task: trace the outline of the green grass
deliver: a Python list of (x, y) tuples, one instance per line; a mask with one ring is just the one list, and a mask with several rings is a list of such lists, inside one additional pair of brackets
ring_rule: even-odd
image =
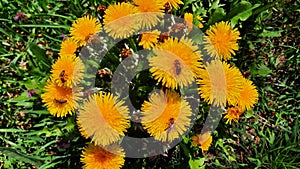
[[(59, 46), (62, 40), (61, 34), (67, 34), (74, 20), (82, 15), (89, 13), (95, 16), (96, 7), (100, 4), (110, 4), (106, 1), (85, 0), (65, 1), (48, 0), (18, 1), (19, 0), (9, 1), (1, 0), (0, 5), (0, 61), (1, 65), (0, 74), (0, 168), (55, 168), (79, 168), (83, 165), (79, 161), (82, 148), (86, 145), (87, 141), (81, 137), (75, 122), (75, 115), (62, 119), (51, 116), (42, 103), (40, 97), (42, 90), (49, 75), (50, 66), (58, 56)], [(240, 49), (232, 61), (238, 66), (242, 73), (250, 78), (257, 87), (259, 94), (259, 101), (253, 111), (247, 111), (239, 122), (230, 126), (221, 121), (214, 135), (214, 140), (210, 149), (206, 154), (200, 154), (198, 159), (205, 159), (206, 168), (300, 168), (300, 121), (300, 80), (298, 75), (300, 71), (300, 47), (299, 14), (300, 0), (268, 1), (250, 0), (251, 4), (260, 4), (245, 21), (236, 23), (243, 39), (239, 41)], [(191, 148), (189, 143), (182, 143), (171, 151), (172, 157), (159, 156), (153, 159), (126, 159), (124, 168), (160, 168), (183, 168), (189, 165), (189, 153), (194, 153), (198, 151)], [(185, 8), (178, 12), (191, 11), (211, 17), (216, 9), (211, 8), (209, 1), (204, 1), (195, 12), (192, 4), (188, 4)], [(226, 0), (216, 4), (228, 14), (236, 3)], [(18, 11), (28, 14), (28, 21), (14, 21), (13, 19)], [(33, 97), (27, 98), (28, 89), (35, 89), (36, 93)], [(217, 20), (209, 19), (212, 23)], [(209, 12), (202, 12), (210, 8)]]

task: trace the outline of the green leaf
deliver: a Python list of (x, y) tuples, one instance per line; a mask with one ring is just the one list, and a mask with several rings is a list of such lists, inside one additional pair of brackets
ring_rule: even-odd
[(19, 102), (15, 105), (17, 106), (21, 106), (25, 107), (30, 108), (33, 106), (33, 102)]
[(25, 113), (37, 114), (42, 115), (49, 115), (50, 114), (48, 110), (24, 110)]
[(60, 161), (56, 162), (52, 162), (52, 161), (48, 163), (42, 165), (39, 169), (43, 169), (54, 168), (54, 166), (60, 163), (63, 163)]
[(5, 132), (14, 132), (12, 133), (19, 132), (29, 132), (26, 130), (16, 129), (10, 128), (12, 129), (0, 129), (0, 133)]
[(75, 125), (71, 118), (68, 118), (66, 122), (66, 126), (62, 129), (65, 129), (69, 132), (73, 130), (74, 130), (75, 126)]
[(180, 147), (181, 146), (183, 150), (185, 155), (188, 156), (190, 155), (188, 154), (192, 154), (191, 153), (187, 147), (185, 143), (180, 143)]
[(225, 5), (224, 4), (220, 4), (220, 0), (214, 0), (210, 6), (209, 11), (209, 13), (212, 9), (216, 9), (221, 7)]
[(257, 166), (256, 168), (259, 168), (261, 165), (261, 161), (259, 159), (248, 157), (248, 160), (251, 162), (255, 163)]
[(236, 4), (233, 8), (228, 15), (229, 20), (231, 17), (231, 22), (233, 26), (236, 24), (237, 24), (238, 20), (244, 21), (248, 19), (252, 14), (252, 10), (260, 6), (260, 4), (255, 4), (253, 7), (252, 4), (250, 2), (246, 1), (241, 1), (241, 2)]
[(217, 8), (213, 13), (210, 18), (208, 22), (209, 26), (210, 25), (214, 23), (222, 20), (226, 15), (225, 10), (222, 8)]
[(189, 165), (191, 169), (205, 169), (205, 165), (204, 163), (206, 158), (204, 157), (205, 158), (200, 158), (192, 159), (192, 158), (190, 155)]
[(42, 162), (38, 160), (34, 157), (29, 155), (16, 150), (12, 148), (6, 147), (0, 147), (0, 151), (6, 155), (11, 158), (13, 158), (17, 160), (32, 164), (32, 165), (36, 166), (40, 166), (42, 163)]
[(28, 48), (28, 53), (32, 56), (33, 56), (35, 63), (34, 63), (36, 66), (39, 65), (41, 70), (49, 71), (51, 67), (51, 61), (50, 57), (46, 54), (44, 50), (39, 47), (39, 46), (34, 43), (30, 42), (32, 43), (29, 43)]
[(37, 88), (38, 84), (39, 83), (35, 80), (37, 79), (30, 79), (28, 80), (23, 82), (19, 82), (24, 85), (25, 85), (26, 89), (33, 89)]
[(271, 31), (263, 30), (263, 32), (259, 34), (259, 36), (264, 37), (270, 37), (268, 38), (277, 37), (281, 37), (281, 35), (282, 37), (281, 32), (283, 32), (283, 30), (277, 31)]
[(17, 97), (10, 100), (8, 101), (11, 102), (16, 102), (17, 107), (18, 106), (22, 106), (27, 107), (29, 108), (33, 106), (33, 101), (30, 102), (30, 100), (34, 99), (36, 97), (33, 97), (29, 98), (27, 94), (27, 91), (24, 91), (21, 95)]
[(5, 29), (0, 28), (0, 32), (8, 36), (9, 38), (10, 36), (10, 34), (4, 30)]
[(56, 140), (53, 140), (49, 142), (44, 145), (38, 149), (38, 150), (34, 153), (39, 154), (43, 151), (45, 151), (46, 148), (52, 146), (50, 145), (54, 145), (56, 142)]
[(188, 144), (188, 143), (190, 139), (184, 136), (182, 139), (183, 141), (183, 143)]
[(184, 3), (184, 7), (183, 5), (182, 9), (187, 9), (188, 8), (190, 4), (195, 4), (195, 1), (197, 0), (185, 0)]
[(29, 28), (27, 27), (32, 28), (62, 28), (66, 30), (69, 30), (70, 28), (70, 26), (62, 25), (46, 25), (38, 24), (40, 25), (36, 24), (21, 24), (17, 26), (22, 27)]
[(273, 71), (266, 66), (267, 65), (261, 64), (259, 66), (258, 64), (258, 69), (257, 73), (261, 76), (265, 76), (269, 74), (269, 73), (273, 73), (271, 72)]
[(26, 101), (30, 100), (30, 99), (27, 94), (27, 91), (24, 91), (21, 95), (15, 98), (9, 100), (9, 102), (21, 102), (24, 101), (22, 102)]
[(253, 118), (251, 117), (256, 118), (256, 116), (253, 111), (254, 110), (249, 110), (244, 113), (246, 118), (248, 119), (249, 118)]

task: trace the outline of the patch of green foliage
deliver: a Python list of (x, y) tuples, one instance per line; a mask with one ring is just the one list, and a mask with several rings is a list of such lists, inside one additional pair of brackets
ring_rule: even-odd
[[(186, 12), (191, 12), (205, 17), (209, 25), (222, 20), (231, 21), (241, 32), (242, 38), (239, 42), (240, 48), (233, 60), (243, 74), (254, 82), (259, 92), (259, 101), (254, 110), (246, 112), (240, 121), (229, 127), (222, 120), (214, 134), (212, 146), (206, 154), (202, 154), (188, 143), (184, 138), (180, 145), (170, 150), (168, 157), (158, 156), (154, 158), (136, 159), (126, 159), (124, 168), (185, 168), (189, 165), (192, 169), (209, 168), (300, 168), (300, 129), (300, 94), (299, 90), (300, 44), (299, 18), (300, 0), (277, 1), (273, 0), (264, 1), (258, 0), (223, 0), (209, 0), (205, 1), (185, 0), (180, 10), (175, 13), (180, 15)], [(15, 1), (1, 0), (0, 5), (0, 61), (1, 65), (0, 72), (0, 168), (81, 168), (80, 157), (81, 151), (87, 142), (79, 133), (75, 120), (76, 115), (62, 119), (51, 116), (41, 101), (41, 95), (52, 64), (57, 57), (62, 39), (62, 34), (68, 34), (69, 28), (76, 19), (88, 13), (96, 16), (95, 12), (99, 4), (107, 5), (113, 2), (89, 0), (78, 1), (38, 0), (29, 1), (13, 0)], [(140, 91), (149, 92), (153, 88), (147, 88), (147, 84), (140, 82), (141, 87), (132, 91), (132, 97), (142, 97)], [(28, 18), (24, 20), (13, 21), (17, 12), (24, 12)], [(202, 124), (205, 117), (198, 117), (197, 123)], [(33, 90), (32, 97), (28, 97), (28, 93)], [(203, 108), (202, 113), (207, 111)]]

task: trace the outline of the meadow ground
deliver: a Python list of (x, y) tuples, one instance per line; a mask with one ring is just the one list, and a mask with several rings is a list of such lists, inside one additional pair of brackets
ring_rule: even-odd
[[(191, 169), (202, 168), (300, 168), (300, 77), (300, 29), (300, 0), (275, 1), (251, 0), (234, 1), (230, 0), (216, 1), (209, 0), (201, 2), (193, 0), (184, 0), (179, 9), (169, 12), (181, 18), (187, 12), (202, 16), (205, 20), (203, 32), (216, 22), (227, 21), (236, 22), (235, 27), (239, 30), (241, 38), (238, 42), (239, 48), (231, 59), (230, 64), (236, 66), (245, 78), (250, 79), (256, 87), (259, 95), (258, 102), (253, 109), (245, 112), (238, 121), (228, 125), (223, 118), (212, 136), (212, 142), (208, 151), (203, 152), (199, 149), (191, 145), (191, 136), (198, 132), (206, 119), (208, 103), (200, 101), (200, 111), (194, 126), (186, 138), (176, 146), (170, 150), (166, 156), (162, 155), (146, 158), (125, 158), (124, 168), (185, 168), (189, 165)], [(75, 20), (87, 14), (94, 16), (99, 16), (99, 5), (107, 6), (114, 3), (104, 0), (99, 1), (93, 0), (74, 1), (50, 0), (16, 0), (12, 1), (2, 0), (0, 4), (0, 61), (1, 65), (0, 72), (0, 168), (80, 168), (84, 165), (80, 160), (82, 150), (89, 141), (80, 135), (75, 114), (62, 118), (51, 116), (40, 96), (44, 93), (44, 87), (50, 75), (51, 65), (59, 58), (60, 45), (63, 40), (62, 34), (69, 36), (69, 31)], [(138, 99), (134, 104), (141, 106), (140, 99), (146, 96), (154, 88), (148, 88), (149, 84), (156, 84), (153, 79), (149, 80), (137, 77), (134, 82), (138, 89), (132, 89), (132, 98)], [(111, 52), (114, 58), (103, 60), (99, 69), (103, 71), (104, 65), (116, 65), (119, 61), (120, 48), (113, 48)], [(109, 78), (98, 78), (97, 84), (103, 88), (107, 88), (111, 85)], [(137, 38), (128, 41), (129, 48), (138, 49)], [(135, 129), (142, 126), (132, 123), (128, 133), (141, 134)], [(150, 78), (151, 74), (145, 71), (143, 76)], [(109, 67), (112, 71), (117, 67)]]

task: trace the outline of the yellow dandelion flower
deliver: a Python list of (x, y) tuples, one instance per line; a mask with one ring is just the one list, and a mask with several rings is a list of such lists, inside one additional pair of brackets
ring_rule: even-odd
[(198, 25), (198, 29), (199, 27), (200, 29), (204, 27), (205, 26), (201, 23), (199, 23)]
[(238, 93), (240, 93), (241, 89), (241, 85), (243, 77), (241, 73), (238, 68), (237, 68), (233, 66), (232, 67), (228, 64), (223, 62), (223, 66), (225, 70), (226, 84), (226, 101), (227, 101), (229, 105), (233, 105), (237, 103), (239, 95)]
[(123, 149), (119, 146), (115, 144), (112, 145), (108, 147), (104, 147), (96, 146), (91, 143), (83, 150), (82, 154), (81, 161), (84, 165), (83, 169), (107, 169), (105, 168), (114, 169), (120, 169), (124, 164), (125, 160), (124, 158), (125, 154)]
[(148, 1), (142, 0), (133, 0), (133, 3), (136, 5), (140, 12), (139, 15), (139, 17), (141, 17), (141, 23), (142, 28), (146, 28), (149, 29), (156, 25), (160, 20), (161, 17), (163, 17), (163, 9), (164, 1), (160, 0), (146, 0)]
[(82, 136), (86, 139), (90, 138), (89, 137), (89, 135), (85, 132), (84, 128), (82, 128), (80, 123), (77, 121), (77, 123), (79, 127), (79, 131)]
[(202, 22), (205, 22), (201, 16), (196, 16), (196, 19)]
[(58, 85), (51, 80), (49, 79), (45, 87), (45, 93), (41, 95), (42, 101), (43, 102), (44, 102), (48, 109), (51, 115), (53, 115), (59, 117), (63, 117), (69, 114), (71, 115), (78, 106), (78, 101), (80, 100), (80, 96), (79, 92), (80, 88), (66, 88), (58, 86)]
[(141, 109), (143, 117), (142, 115), (141, 121), (143, 125), (150, 135), (155, 137), (155, 139), (166, 142), (169, 142), (175, 139), (180, 137), (185, 132), (187, 128), (190, 124), (190, 116), (192, 115), (191, 108), (187, 101), (180, 98), (179, 94), (174, 92), (168, 91), (166, 93), (162, 92), (156, 93), (158, 92), (150, 94), (149, 102), (147, 101), (144, 102)]
[(123, 105), (125, 101), (119, 101), (117, 97), (109, 93), (104, 95), (102, 92), (99, 94), (95, 94), (89, 98), (89, 101), (85, 102), (81, 110), (79, 110), (78, 121), (79, 126), (81, 131), (86, 131), (82, 134), (91, 137), (93, 142), (97, 145), (105, 146), (120, 140), (129, 125), (129, 119), (128, 121), (129, 116), (128, 107)]
[(198, 21), (198, 28), (200, 28), (200, 29), (204, 27), (203, 23), (205, 23), (205, 22), (201, 16), (196, 16), (196, 18)]
[(253, 82), (247, 79), (243, 78), (242, 83), (242, 90), (240, 91), (240, 95), (238, 99), (238, 103), (239, 107), (240, 107), (244, 110), (249, 110), (257, 103), (258, 99), (258, 93), (255, 86), (251, 84)]
[(160, 33), (158, 30), (155, 30), (151, 32), (145, 32), (142, 34), (141, 41), (139, 43), (140, 46), (143, 46), (144, 49), (149, 49), (154, 47), (154, 45), (158, 43), (158, 40)]
[(68, 38), (61, 43), (61, 48), (59, 54), (60, 56), (65, 55), (71, 55), (75, 54), (75, 53), (77, 49), (78, 45), (77, 41), (73, 38)]
[(235, 56), (235, 51), (233, 50), (238, 50), (238, 45), (237, 40), (241, 38), (239, 36), (240, 34), (236, 27), (236, 29), (232, 29), (229, 22), (225, 22), (223, 21), (221, 22), (216, 24), (212, 26), (210, 26), (210, 30), (207, 30), (206, 33), (209, 36), (205, 36), (205, 42), (204, 40), (205, 47), (204, 47), (212, 57), (217, 57), (222, 58), (225, 60), (227, 60), (231, 58), (231, 54)]
[(192, 145), (196, 147), (196, 146), (200, 146), (201, 150), (202, 148), (202, 152), (203, 152), (208, 150), (210, 146), (212, 141), (212, 137), (210, 132), (207, 132), (202, 135), (198, 134), (199, 135), (192, 136)]
[(226, 124), (228, 124), (229, 123), (230, 125), (232, 120), (236, 122), (238, 122), (238, 121), (240, 117), (244, 111), (238, 106), (234, 106), (236, 107), (231, 107), (227, 109), (227, 111), (222, 114), (227, 114), (223, 117), (226, 119), (227, 119)]
[(80, 81), (83, 77), (84, 67), (84, 65), (80, 58), (75, 56), (76, 55), (61, 55), (52, 66), (51, 75), (51, 77), (55, 83), (57, 83), (58, 86), (63, 87), (71, 88), (74, 86), (78, 85)]
[(223, 67), (222, 62), (218, 60), (215, 61), (213, 61), (204, 68), (206, 69), (201, 69), (201, 72), (199, 76), (201, 78), (197, 80), (197, 81), (200, 86), (199, 88), (199, 92), (202, 98), (206, 101), (211, 104), (218, 105), (216, 106), (222, 105), (224, 106), (226, 102), (226, 82), (225, 71)]
[(156, 56), (149, 58), (150, 66), (151, 66), (150, 71), (154, 77), (154, 79), (159, 81), (165, 86), (170, 88), (175, 89), (179, 86), (187, 86), (193, 82), (194, 78), (198, 76), (201, 65), (202, 67), (201, 58), (201, 53), (197, 50), (197, 46), (194, 46), (192, 40), (188, 39), (181, 38), (181, 40), (170, 38), (159, 45), (153, 50)]
[(200, 85), (198, 89), (201, 96), (206, 101), (211, 104), (218, 106), (225, 106), (227, 101), (231, 105), (236, 104), (241, 90), (242, 75), (238, 69), (234, 67), (230, 67), (230, 65), (224, 62), (223, 63), (219, 60), (214, 60), (206, 66), (205, 65), (205, 69), (201, 69), (200, 72), (199, 78), (196, 82)]
[(72, 26), (70, 29), (70, 33), (77, 42), (78, 40), (78, 42), (80, 46), (85, 45), (89, 38), (91, 36), (95, 34), (100, 31), (101, 27), (101, 24), (96, 21), (98, 20), (90, 15), (87, 15), (83, 17), (76, 20), (76, 22), (72, 24)]
[(185, 22), (186, 20), (188, 32), (190, 32), (192, 30), (193, 26), (193, 14), (189, 13), (185, 13), (184, 16)]
[(129, 37), (136, 31), (140, 28), (141, 19), (139, 15), (135, 14), (139, 12), (138, 8), (133, 5), (128, 3), (122, 2), (123, 3), (119, 3), (111, 5), (105, 10), (104, 21), (104, 28), (107, 33), (111, 36), (116, 39), (117, 38), (125, 38)]
[(177, 10), (179, 8), (179, 4), (183, 4), (184, 3), (180, 0), (166, 0), (164, 1), (166, 5), (167, 2), (169, 4), (171, 8), (175, 8)]

